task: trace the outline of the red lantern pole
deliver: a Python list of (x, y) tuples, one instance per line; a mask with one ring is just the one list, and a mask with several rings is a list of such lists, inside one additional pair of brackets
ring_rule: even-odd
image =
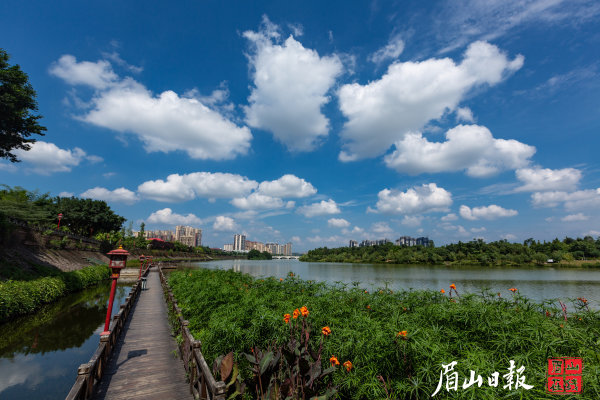
[(116, 291), (117, 281), (120, 275), (120, 270), (125, 267), (126, 263), (127, 257), (130, 254), (120, 246), (119, 249), (113, 250), (107, 254), (110, 258), (109, 266), (111, 269), (111, 273), (112, 283), (104, 330), (101, 334), (101, 336), (109, 335), (110, 320), (111, 318), (115, 292)]
[(140, 259), (140, 268), (138, 278), (139, 281), (141, 278), (141, 277), (143, 266), (145, 263), (145, 259), (144, 255), (141, 255), (139, 259)]
[(61, 218), (62, 220), (63, 214), (61, 213), (58, 214), (58, 219), (57, 230), (59, 230), (60, 226)]

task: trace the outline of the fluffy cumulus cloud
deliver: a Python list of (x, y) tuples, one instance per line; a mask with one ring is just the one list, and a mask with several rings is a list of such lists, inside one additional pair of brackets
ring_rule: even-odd
[(376, 234), (381, 235), (389, 235), (393, 233), (393, 229), (389, 226), (387, 222), (376, 222), (371, 226), (370, 230)]
[(446, 142), (430, 142), (419, 133), (407, 133), (402, 140), (395, 142), (395, 151), (384, 158), (387, 166), (400, 172), (413, 175), (425, 173), (447, 172), (465, 170), (468, 175), (475, 177), (483, 177), (492, 175), (504, 170), (524, 167), (529, 164), (529, 159), (535, 152), (535, 148), (515, 140), (495, 139), (486, 127), (475, 125), (460, 125), (446, 131)]
[(527, 168), (519, 169), (515, 172), (517, 179), (524, 184), (515, 190), (520, 192), (527, 191), (539, 192), (546, 191), (571, 191), (576, 189), (582, 176), (581, 170), (571, 168), (567, 168), (554, 170), (546, 168)]
[(239, 228), (238, 227), (233, 218), (228, 217), (224, 216), (217, 216), (213, 224), (213, 228), (215, 231), (228, 232), (234, 231)]
[(165, 208), (152, 213), (145, 222), (151, 223), (167, 225), (198, 225), (202, 223), (202, 220), (193, 214), (181, 215), (182, 214), (173, 213), (172, 209), (168, 208)]
[(287, 174), (276, 180), (261, 182), (258, 188), (259, 192), (265, 195), (274, 197), (301, 198), (310, 196), (315, 194), (318, 191), (308, 182), (291, 174)]
[(156, 95), (140, 83), (131, 78), (120, 79), (112, 70), (109, 61), (103, 60), (93, 63), (84, 61), (79, 63), (73, 56), (65, 55), (50, 67), (50, 73), (73, 85), (80, 84), (90, 86), (96, 90), (86, 113), (77, 117), (82, 121), (123, 133), (132, 133), (142, 141), (146, 151), (166, 153), (177, 150), (186, 152), (191, 158), (216, 160), (231, 159), (248, 151), (252, 137), (250, 130), (246, 127), (240, 127), (218, 111), (214, 104), (196, 96), (191, 92), (186, 96), (180, 96), (175, 92), (168, 90)]
[(236, 174), (224, 173), (197, 172), (183, 175), (175, 174), (169, 175), (166, 180), (158, 180), (143, 182), (138, 188), (138, 192), (142, 197), (159, 201), (172, 202), (178, 202), (191, 200), (197, 197), (210, 198), (208, 199), (221, 198), (235, 198), (244, 196), (249, 193), (258, 186), (257, 182)]
[(96, 156), (88, 156), (85, 151), (76, 147), (73, 149), (62, 149), (52, 143), (41, 141), (37, 141), (31, 145), (30, 151), (18, 150), (14, 151), (15, 155), (25, 163), (27, 170), (38, 174), (47, 175), (57, 172), (67, 172), (71, 171), (73, 167), (78, 166), (82, 161), (87, 160), (92, 162), (96, 162), (102, 159)]
[(328, 220), (328, 225), (329, 227), (342, 228), (346, 228), (350, 226), (350, 222), (342, 218), (332, 218)]
[(600, 208), (600, 188), (596, 189), (591, 189), (572, 192), (559, 191), (539, 192), (533, 193), (531, 197), (534, 206), (543, 207), (555, 207), (562, 204), (567, 211), (587, 210)]
[(389, 66), (382, 78), (364, 85), (357, 83), (343, 85), (338, 92), (340, 108), (347, 120), (341, 133), (344, 143), (344, 148), (339, 157), (342, 162), (381, 155), (395, 142), (402, 140), (407, 133), (419, 131), (430, 121), (438, 119), (448, 112), (456, 109), (461, 101), (470, 90), (485, 85), (493, 85), (498, 83), (508, 74), (521, 68), (524, 59), (520, 55), (511, 60), (497, 47), (486, 42), (479, 41), (471, 44), (467, 49), (461, 62), (457, 64), (451, 58), (429, 59), (418, 62), (397, 62)]
[(272, 209), (281, 208), (285, 205), (281, 198), (273, 197), (261, 194), (260, 192), (255, 192), (246, 197), (235, 198), (231, 200), (231, 204), (238, 208), (246, 210)]
[(402, 224), (403, 225), (411, 227), (416, 227), (421, 225), (422, 217), (417, 215), (405, 215), (401, 222)]
[(497, 205), (492, 204), (492, 205), (471, 208), (465, 205), (461, 205), (459, 212), (462, 218), (469, 220), (478, 220), (482, 219), (491, 220), (507, 217), (512, 217), (518, 215), (518, 213), (516, 210), (508, 209), (503, 208)]
[(589, 219), (589, 216), (587, 216), (582, 213), (576, 213), (578, 214), (573, 214), (565, 216), (566, 217), (561, 218), (561, 221), (566, 222), (576, 222), (585, 221)]
[(471, 109), (467, 107), (458, 107), (456, 111), (456, 117), (457, 121), (461, 121), (465, 122), (472, 123), (476, 120), (475, 119)]
[(291, 151), (311, 151), (320, 139), (328, 135), (329, 121), (321, 112), (321, 107), (330, 101), (326, 95), (344, 69), (338, 56), (321, 56), (314, 50), (306, 48), (291, 36), (281, 43), (278, 28), (265, 17), (260, 32), (247, 31), (243, 35), (251, 42), (252, 48), (249, 58), (254, 86), (248, 100), (249, 104), (246, 108), (246, 122), (251, 126), (269, 131)]
[(369, 61), (376, 63), (380, 63), (387, 60), (393, 60), (399, 57), (399, 55), (403, 52), (405, 44), (402, 39), (400, 34), (396, 34), (391, 37), (386, 45), (376, 51), (368, 57)]
[(298, 208), (298, 213), (299, 213), (309, 218), (317, 216), (329, 215), (333, 214), (337, 214), (341, 213), (341, 211), (336, 203), (333, 199), (326, 200), (328, 201), (323, 200), (320, 202), (304, 206)]
[(112, 191), (105, 188), (100, 187), (96, 187), (87, 190), (79, 195), (83, 198), (89, 198), (97, 200), (103, 200), (109, 202), (118, 202), (128, 204), (132, 204), (138, 201), (138, 196), (133, 192), (123, 187), (112, 190)]
[(440, 211), (446, 211), (452, 203), (452, 194), (449, 192), (433, 183), (411, 188), (404, 192), (387, 189), (382, 190), (378, 194), (378, 201), (376, 205), (376, 210), (370, 210), (389, 214), (405, 214), (409, 215)]
[(97, 89), (104, 89), (114, 83), (118, 80), (118, 76), (113, 70), (110, 62), (104, 60), (100, 60), (96, 62), (91, 62), (87, 61), (77, 62), (76, 57), (69, 55), (63, 55), (59, 60), (53, 63), (50, 67), (49, 72), (53, 75), (62, 79), (72, 85), (83, 85), (90, 86)]

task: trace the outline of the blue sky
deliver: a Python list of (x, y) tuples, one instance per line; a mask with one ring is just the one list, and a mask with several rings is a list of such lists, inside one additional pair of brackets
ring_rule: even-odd
[(0, 161), (0, 182), (46, 193), (102, 199), (137, 227), (144, 220), (148, 229), (169, 229), (181, 224), (203, 228), (203, 244), (215, 247), (231, 242), (233, 233), (245, 233), (250, 241), (293, 243), (294, 251), (347, 245), (349, 239), (394, 239), (403, 235), (430, 237), (438, 244), (474, 239), (521, 241), (529, 237), (544, 240), (567, 236), (600, 235), (600, 173), (597, 154), (600, 142), (600, 3), (586, 0), (464, 1), (281, 2), (183, 1), (172, 4), (154, 1), (53, 2), (4, 0), (0, 5), (0, 45), (25, 72), (36, 90), (42, 122), (49, 130), (16, 165)]

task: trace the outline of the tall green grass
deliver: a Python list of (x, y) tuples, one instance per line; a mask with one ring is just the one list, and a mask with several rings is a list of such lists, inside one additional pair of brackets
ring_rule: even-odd
[(75, 271), (60, 273), (54, 276), (45, 277), (26, 281), (20, 281), (12, 280), (0, 282), (0, 323), (5, 321), (13, 317), (33, 312), (44, 304), (49, 303), (69, 293), (77, 291), (97, 283), (109, 277), (109, 267), (104, 265), (86, 267)]
[[(327, 366), (329, 357), (334, 354), (342, 363), (349, 359), (355, 367), (348, 373), (342, 367), (332, 375), (341, 398), (364, 399), (393, 398), (398, 399), (429, 399), (437, 387), (443, 364), (458, 361), (459, 391), (446, 392), (444, 388), (435, 398), (479, 399), (517, 398), (528, 399), (556, 399), (545, 390), (547, 361), (551, 357), (582, 357), (584, 361), (582, 399), (600, 398), (600, 315), (596, 312), (587, 310), (580, 301), (568, 305), (566, 322), (562, 310), (552, 303), (538, 304), (508, 290), (499, 297), (496, 293), (463, 294), (459, 297), (432, 291), (410, 291), (394, 292), (384, 289), (368, 292), (356, 286), (330, 285), (301, 280), (291, 276), (282, 281), (273, 278), (259, 279), (231, 271), (211, 270), (196, 270), (170, 273), (169, 282), (194, 336), (202, 342), (202, 351), (210, 364), (217, 356), (234, 351), (243, 369), (244, 361), (240, 355), (254, 346), (266, 347), (272, 343), (283, 344), (289, 336), (289, 328), (283, 320), (283, 315), (303, 306), (309, 309), (308, 321), (313, 329), (311, 336), (317, 348), (322, 326), (329, 326), (333, 333), (324, 339), (323, 366)], [(535, 386), (530, 390), (504, 390), (502, 376), (506, 372), (512, 359), (518, 367), (525, 366), (526, 383)], [(484, 385), (463, 390), (462, 383), (470, 374), (470, 369), (483, 376)], [(496, 371), (500, 373), (500, 386), (496, 388), (487, 386), (487, 377)], [(406, 339), (397, 334), (407, 330)]]

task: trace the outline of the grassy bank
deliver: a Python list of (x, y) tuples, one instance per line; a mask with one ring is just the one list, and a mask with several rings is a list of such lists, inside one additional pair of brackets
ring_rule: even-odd
[[(291, 344), (290, 336), (297, 335), (303, 324), (310, 329), (310, 346), (315, 353), (322, 343), (322, 357), (317, 358), (324, 372), (332, 355), (341, 363), (349, 360), (353, 366), (349, 372), (341, 365), (319, 383), (323, 393), (328, 386), (336, 386), (339, 398), (368, 399), (386, 398), (407, 399), (430, 399), (440, 379), (442, 365), (457, 361), (456, 370), (460, 378), (458, 391), (446, 392), (445, 385), (435, 398), (485, 399), (514, 398), (535, 399), (556, 398), (545, 391), (548, 357), (584, 357), (583, 398), (600, 398), (600, 355), (597, 350), (600, 339), (600, 315), (588, 309), (583, 299), (568, 303), (566, 315), (555, 303), (536, 304), (507, 289), (500, 297), (495, 293), (449, 295), (449, 286), (445, 287), (446, 293), (427, 291), (392, 292), (384, 288), (373, 292), (366, 292), (358, 287), (333, 286), (301, 280), (291, 276), (282, 281), (273, 278), (259, 279), (231, 271), (209, 270), (195, 270), (191, 272), (174, 272), (170, 274), (169, 282), (196, 339), (201, 340), (203, 352), (210, 365), (217, 356), (233, 351), (250, 392), (261, 390), (253, 383), (249, 353), (252, 347), (258, 354), (258, 348), (284, 349)], [(511, 359), (518, 367), (523, 366), (527, 384), (535, 386), (530, 390), (502, 388), (505, 383), (502, 376), (508, 372)], [(483, 377), (483, 385), (462, 389), (462, 382), (470, 377), (470, 369)], [(309, 315), (284, 322), (284, 316), (305, 305)], [(488, 386), (486, 378), (499, 371), (500, 382), (497, 388)], [(320, 330), (327, 325), (332, 333), (325, 337)], [(279, 373), (285, 375), (285, 367)]]
[(109, 277), (109, 268), (105, 265), (94, 266), (86, 267), (80, 270), (68, 272), (53, 272), (53, 275), (29, 280), (11, 280), (0, 282), (0, 323), (16, 316), (33, 312), (44, 304), (50, 303), (65, 295), (85, 288), (95, 284)]

